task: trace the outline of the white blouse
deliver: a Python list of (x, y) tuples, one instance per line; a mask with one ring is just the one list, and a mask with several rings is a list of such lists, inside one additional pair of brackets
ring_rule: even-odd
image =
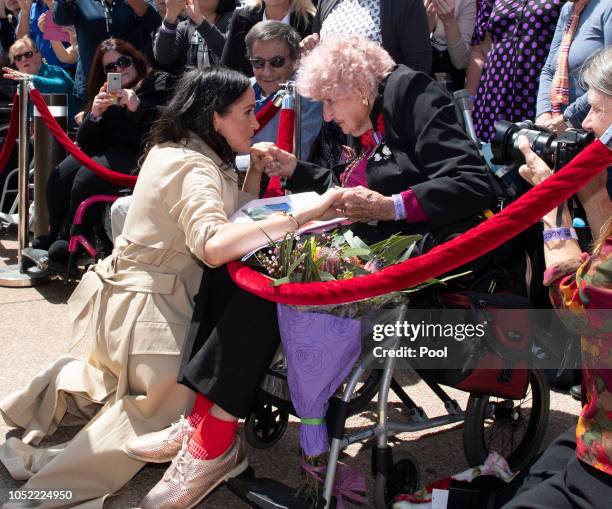
[(468, 64), (471, 47), (470, 44), (475, 24), (476, 16), (476, 0), (455, 0), (455, 16), (461, 36), (460, 40), (452, 46), (447, 46), (447, 41), (444, 26), (441, 20), (438, 19), (435, 27), (431, 35), (432, 46), (440, 51), (448, 50), (450, 58), (454, 66), (459, 69), (465, 69)]
[(336, 5), (323, 22), (320, 34), (322, 39), (331, 34), (354, 35), (360, 35), (380, 44), (382, 44), (381, 26), (380, 19), (380, 0), (343, 0)]

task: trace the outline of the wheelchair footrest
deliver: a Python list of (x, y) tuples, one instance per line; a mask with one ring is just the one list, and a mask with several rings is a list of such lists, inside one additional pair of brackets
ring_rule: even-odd
[(267, 478), (258, 478), (254, 476), (254, 471), (250, 468), (241, 475), (228, 480), (226, 484), (228, 488), (243, 500), (253, 507), (267, 509), (309, 509), (310, 507), (306, 500), (295, 497), (296, 490), (278, 481)]

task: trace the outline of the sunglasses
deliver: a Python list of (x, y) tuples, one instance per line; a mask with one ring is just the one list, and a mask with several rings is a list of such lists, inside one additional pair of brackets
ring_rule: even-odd
[(115, 62), (109, 63), (104, 66), (104, 70), (108, 73), (111, 72), (115, 72), (119, 69), (125, 69), (132, 65), (133, 61), (131, 57), (123, 55)]
[(288, 57), (280, 56), (276, 56), (269, 59), (259, 58), (250, 58), (249, 60), (253, 68), (258, 69), (263, 69), (268, 62), (273, 68), (280, 68), (284, 66)]
[(16, 55), (13, 56), (13, 60), (16, 62), (21, 62), (22, 59), (29, 59), (33, 57), (34, 53), (33, 51), (28, 51), (24, 53)]

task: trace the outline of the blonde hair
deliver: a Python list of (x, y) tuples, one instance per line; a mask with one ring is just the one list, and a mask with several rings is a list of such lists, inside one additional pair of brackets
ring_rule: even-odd
[[(307, 24), (311, 18), (316, 14), (316, 9), (311, 0), (289, 0), (289, 13), (295, 13), (298, 18), (302, 23)], [(260, 7), (262, 4), (262, 0), (243, 0), (243, 5), (250, 8)]]
[(329, 98), (337, 99), (355, 93), (365, 93), (368, 97), (376, 92), (379, 84), (393, 69), (396, 64), (387, 51), (378, 44), (360, 36), (353, 35), (345, 36), (333, 35), (321, 41), (307, 56), (302, 58), (298, 71), (297, 86), (301, 94), (314, 100), (321, 100)]
[(23, 46), (29, 46), (34, 53), (38, 53), (39, 49), (33, 39), (32, 39), (27, 35), (25, 35), (15, 41), (10, 47), (8, 51), (8, 56), (11, 64), (14, 64), (13, 58), (16, 50)]

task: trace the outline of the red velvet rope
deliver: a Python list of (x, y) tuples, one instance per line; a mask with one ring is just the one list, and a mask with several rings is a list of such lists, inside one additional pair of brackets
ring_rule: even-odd
[(494, 216), (474, 228), (420, 256), (386, 268), (377, 273), (342, 281), (307, 283), (289, 283), (274, 287), (270, 286), (270, 279), (239, 262), (229, 262), (228, 267), (230, 275), (240, 287), (267, 300), (286, 304), (301, 305), (318, 305), (346, 303), (412, 287), (430, 278), (438, 276), (467, 263), (496, 248), (539, 220), (548, 212), (566, 200), (612, 163), (612, 152), (597, 139), (560, 171), (529, 191), (519, 199)]
[(100, 177), (115, 185), (120, 186), (134, 187), (137, 177), (132, 175), (128, 175), (106, 168), (95, 161), (81, 151), (70, 139), (57, 122), (50, 112), (46, 104), (39, 91), (35, 89), (30, 89), (30, 96), (40, 115), (46, 125), (56, 139), (63, 147), (68, 152), (78, 161), (89, 169), (95, 174)]
[(9, 127), (0, 155), (0, 173), (3, 172), (14, 148), (18, 133), (19, 125), (19, 97), (16, 93), (13, 99), (13, 104), (10, 116)]
[(276, 114), (279, 111), (280, 107), (274, 104), (273, 100), (271, 100), (264, 105), (260, 111), (256, 113), (256, 119), (260, 126), (256, 129), (254, 134), (256, 134), (264, 128), (268, 123)]

